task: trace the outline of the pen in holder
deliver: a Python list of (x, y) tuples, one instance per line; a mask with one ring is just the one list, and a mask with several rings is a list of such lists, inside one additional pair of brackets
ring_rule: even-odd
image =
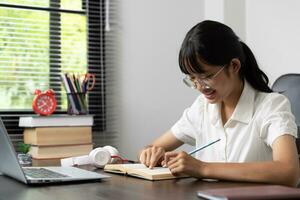
[(87, 102), (87, 98), (86, 93), (67, 93), (68, 106), (67, 113), (70, 115), (77, 115), (88, 114)]

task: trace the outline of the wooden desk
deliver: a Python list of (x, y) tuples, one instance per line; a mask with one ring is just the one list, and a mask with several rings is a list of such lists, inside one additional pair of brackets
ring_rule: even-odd
[[(207, 188), (230, 187), (245, 185), (245, 186), (254, 185), (249, 183), (217, 182), (207, 182), (191, 178), (178, 179), (159, 181), (150, 181), (121, 175), (104, 173), (112, 176), (110, 177), (112, 178), (98, 182), (78, 183), (54, 185), (34, 186), (28, 186), (5, 176), (0, 176), (0, 199), (19, 200), (48, 200), (52, 199), (59, 200), (61, 199), (66, 200), (70, 199), (75, 200), (107, 200), (105, 199), (114, 200), (133, 200), (137, 199), (146, 200), (161, 200), (170, 199), (174, 200), (191, 199), (195, 199), (199, 200), (196, 195), (196, 191)], [(103, 173), (101, 170), (96, 170)]]

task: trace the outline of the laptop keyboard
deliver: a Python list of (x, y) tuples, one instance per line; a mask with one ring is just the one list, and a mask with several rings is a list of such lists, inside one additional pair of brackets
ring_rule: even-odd
[(25, 175), (30, 177), (33, 178), (58, 178), (69, 177), (66, 175), (62, 174), (43, 168), (25, 168), (23, 169), (25, 174)]

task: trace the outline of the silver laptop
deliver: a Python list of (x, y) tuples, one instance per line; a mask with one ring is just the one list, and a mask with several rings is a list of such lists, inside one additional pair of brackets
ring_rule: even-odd
[(104, 178), (109, 178), (109, 176), (73, 167), (22, 167), (19, 163), (13, 146), (7, 133), (7, 132), (5, 127), (0, 117), (0, 172), (3, 174), (18, 180), (26, 184), (52, 183), (59, 182), (81, 181), (90, 180), (100, 180)]

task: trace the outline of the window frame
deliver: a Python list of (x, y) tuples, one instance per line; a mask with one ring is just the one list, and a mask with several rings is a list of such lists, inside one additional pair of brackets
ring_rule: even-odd
[[(94, 89), (88, 94), (88, 104), (89, 114), (94, 115), (94, 125), (92, 128), (93, 134), (93, 138), (97, 138), (97, 135), (103, 134), (106, 130), (106, 94), (105, 65), (105, 0), (82, 0), (83, 8), (86, 8), (85, 11), (73, 11), (56, 8), (54, 6), (59, 6), (60, 0), (50, 0), (53, 5), (50, 4), (50, 8), (40, 8), (29, 6), (6, 4), (0, 3), (0, 7), (5, 7), (27, 9), (48, 11), (55, 14), (51, 15), (49, 20), (60, 18), (54, 13), (60, 12), (80, 14), (86, 14), (87, 18), (87, 61), (87, 72), (96, 74), (96, 83)], [(25, 116), (36, 115), (33, 111), (24, 110), (4, 111), (0, 111), (0, 115), (12, 140), (12, 141), (15, 146), (17, 142), (23, 142), (23, 134), (24, 128), (18, 126), (20, 116)], [(57, 79), (60, 77), (55, 76), (49, 76), (50, 88), (53, 87), (51, 79)], [(50, 51), (53, 51), (57, 53), (57, 49), (53, 48), (58, 44), (50, 44)], [(51, 40), (50, 36), (57, 36), (57, 29), (54, 34), (50, 29), (49, 41)], [(93, 140), (96, 146), (102, 145), (101, 141), (94, 139)], [(66, 114), (66, 111), (58, 111), (60, 110), (54, 112), (54, 114)], [(52, 69), (50, 63), (50, 75), (51, 75), (51, 70), (54, 70), (57, 75), (57, 67)], [(57, 100), (61, 100), (61, 94), (55, 96)], [(55, 58), (50, 56), (49, 59), (53, 59)], [(56, 88), (59, 85), (55, 85)], [(54, 21), (50, 21), (50, 23)], [(55, 57), (56, 61), (57, 57)]]

